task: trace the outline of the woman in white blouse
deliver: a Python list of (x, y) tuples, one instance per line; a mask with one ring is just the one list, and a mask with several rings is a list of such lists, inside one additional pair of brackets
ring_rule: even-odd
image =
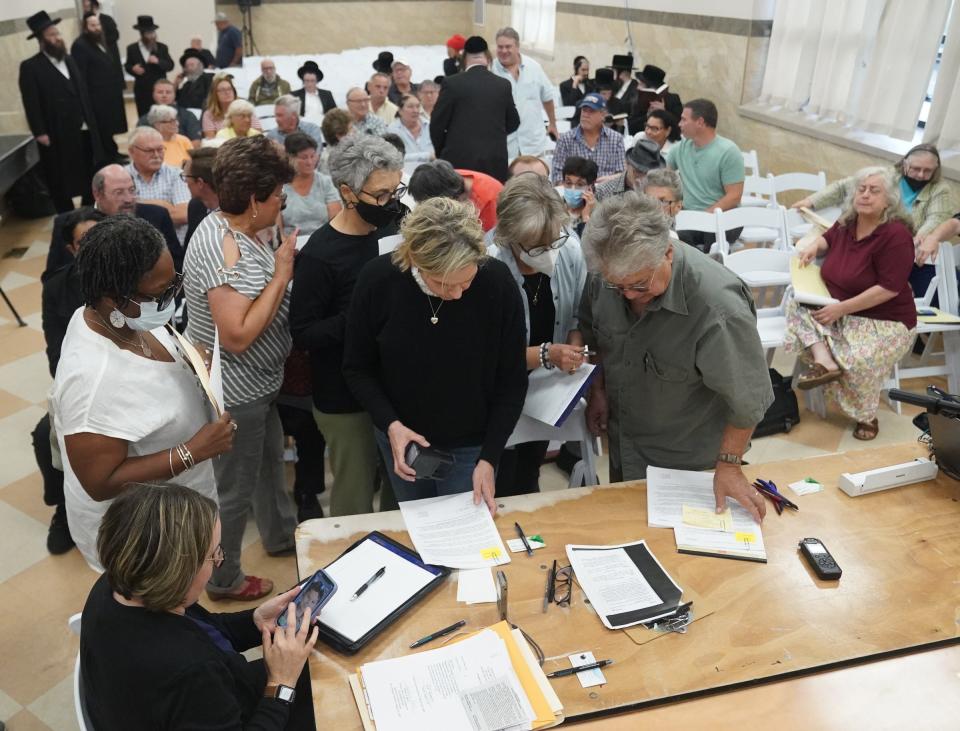
[(412, 94), (404, 94), (401, 98), (396, 120), (389, 126), (389, 130), (399, 135), (405, 146), (405, 162), (427, 162), (435, 159), (435, 154), (429, 131), (429, 122), (424, 120), (421, 115), (421, 104), (418, 98)]
[(63, 458), (65, 500), (70, 531), (86, 561), (97, 571), (101, 570), (95, 543), (100, 522), (110, 503), (132, 483), (164, 481), (183, 485), (217, 501), (217, 488), (211, 459), (231, 449), (236, 426), (228, 413), (214, 420), (200, 381), (164, 326), (171, 317), (182, 282), (161, 234), (144, 220), (121, 214), (104, 219), (85, 236), (77, 260), (85, 306), (75, 311), (67, 330), (50, 399), (58, 441)]

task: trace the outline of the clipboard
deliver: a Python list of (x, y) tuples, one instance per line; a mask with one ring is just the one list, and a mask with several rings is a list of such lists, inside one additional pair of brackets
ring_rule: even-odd
[[(355, 641), (323, 623), (323, 612), (318, 616), (319, 639), (332, 648), (343, 654), (351, 655), (356, 653), (396, 621), (407, 611), (441, 585), (451, 572), (449, 568), (425, 564), (415, 551), (377, 531), (373, 531), (354, 543), (324, 568), (328, 570), (338, 561), (367, 541), (371, 541), (395, 554), (433, 575), (431, 580), (395, 608), (385, 617)], [(362, 582), (365, 577), (358, 578), (358, 584)], [(346, 591), (349, 587), (341, 587), (340, 591)]]

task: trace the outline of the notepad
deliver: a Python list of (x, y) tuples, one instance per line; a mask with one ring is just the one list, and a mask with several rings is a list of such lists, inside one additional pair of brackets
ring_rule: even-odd
[(598, 372), (597, 367), (586, 362), (573, 374), (556, 369), (537, 369), (529, 374), (527, 392), (522, 413), (541, 422), (557, 427), (561, 427), (577, 405)]
[(748, 529), (730, 532), (702, 529), (681, 525), (673, 528), (678, 552), (722, 558), (733, 558), (763, 562), (767, 560), (762, 534), (759, 529), (753, 530)]
[(822, 306), (839, 302), (839, 300), (831, 296), (822, 278), (820, 267), (812, 263), (804, 267), (800, 266), (799, 257), (791, 257), (790, 264), (791, 281), (794, 292), (794, 297), (799, 303)]
[(955, 316), (944, 312), (938, 308), (931, 307), (922, 309), (918, 308), (917, 320), (921, 322), (931, 324), (960, 324), (960, 317)]

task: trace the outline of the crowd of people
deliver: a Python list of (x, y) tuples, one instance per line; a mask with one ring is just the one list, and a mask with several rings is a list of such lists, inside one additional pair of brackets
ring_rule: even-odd
[[(57, 215), (43, 283), (43, 324), (53, 385), (49, 412), (33, 433), (47, 503), (55, 508), (48, 546), (56, 554), (76, 546), (100, 577), (84, 609), (81, 662), (96, 728), (123, 728), (144, 712), (143, 695), (162, 685), (169, 694), (149, 708), (171, 725), (230, 725), (237, 720), (277, 729), (303, 712), (303, 666), (315, 633), (277, 628), (276, 620), (297, 589), (278, 595), (253, 612), (214, 615), (195, 604), (204, 590), (212, 600), (257, 600), (275, 593), (271, 579), (245, 573), (241, 560), (243, 532), (251, 512), (267, 554), (292, 554), (296, 522), (323, 515), (316, 496), (329, 488), (332, 516), (395, 508), (396, 502), (468, 491), (494, 513), (496, 496), (537, 492), (547, 441), (505, 447), (523, 409), (530, 374), (541, 369), (567, 378), (589, 361), (603, 367), (588, 391), (587, 425), (608, 438), (611, 481), (642, 479), (649, 466), (713, 470), (717, 508), (730, 497), (762, 520), (765, 504), (740, 469), (752, 433), (773, 400), (751, 288), (709, 254), (713, 235), (675, 229), (679, 211), (731, 210), (741, 202), (745, 176), (742, 152), (718, 132), (719, 112), (710, 99), (680, 100), (656, 65), (637, 69), (629, 53), (598, 69), (580, 55), (558, 89), (563, 105), (576, 107), (569, 131), (558, 132), (554, 87), (513, 28), (498, 30), (492, 48), (482, 36), (449, 38), (443, 77), (413, 82), (411, 65), (384, 50), (338, 106), (313, 60), (297, 69), (302, 88), (293, 89), (267, 58), (243, 99), (228, 69), (242, 61), (241, 34), (219, 13), (216, 54), (196, 42), (182, 52), (179, 75), (150, 15), (140, 15), (122, 67), (115, 21), (86, 0), (80, 34), (68, 55), (56, 19), (41, 11), (27, 21), (40, 51), (20, 66), (22, 98)], [(821, 256), (826, 286), (839, 303), (816, 309), (790, 303), (787, 346), (807, 366), (797, 387), (826, 386), (863, 440), (873, 438), (882, 379), (916, 339), (913, 292), (926, 288), (939, 244), (960, 231), (936, 148), (921, 144), (892, 168), (870, 167), (796, 204), (814, 208), (844, 204), (839, 222), (800, 254), (804, 266)], [(454, 466), (443, 478), (419, 476), (407, 459), (410, 444), (448, 451)], [(122, 68), (132, 75), (138, 120), (121, 156), (113, 136), (126, 132)], [(294, 438), (299, 454), (292, 497), (284, 481), (284, 436)], [(159, 660), (134, 673), (126, 648), (135, 643)], [(274, 105), (276, 125), (264, 134), (254, 106)], [(223, 400), (212, 395), (208, 374), (216, 354)], [(260, 643), (265, 659), (249, 664), (236, 653)]]

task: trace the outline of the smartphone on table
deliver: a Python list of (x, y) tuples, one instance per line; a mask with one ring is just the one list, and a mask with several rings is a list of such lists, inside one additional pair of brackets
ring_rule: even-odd
[[(293, 603), (296, 607), (296, 627), (299, 632), (305, 608), (309, 608), (311, 621), (317, 617), (322, 607), (330, 600), (337, 590), (337, 583), (321, 568), (302, 584), (301, 592), (294, 598)], [(286, 626), (288, 609), (286, 606), (277, 619), (277, 626)]]

